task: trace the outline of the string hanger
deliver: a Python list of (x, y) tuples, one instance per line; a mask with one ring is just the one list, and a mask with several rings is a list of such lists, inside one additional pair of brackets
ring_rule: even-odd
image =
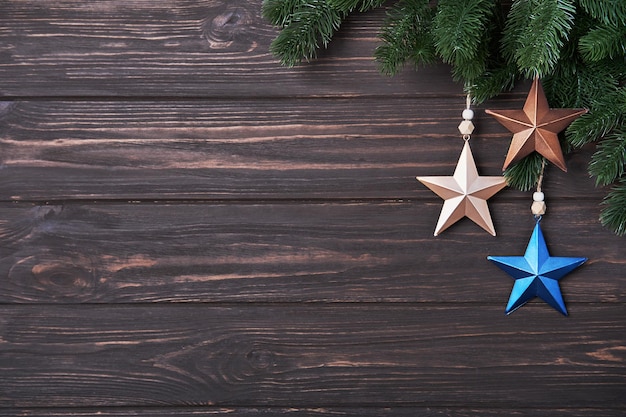
[(471, 108), (471, 95), (468, 93), (466, 97), (466, 108), (463, 110), (462, 115), (463, 120), (458, 127), (459, 130), (462, 135), (464, 141), (469, 141), (469, 140), (474, 129), (474, 124), (473, 126), (472, 120), (474, 116), (474, 112)]
[(538, 223), (546, 211), (547, 207), (545, 203), (545, 196), (542, 190), (542, 184), (545, 170), (546, 162), (545, 157), (542, 161), (542, 165), (539, 177), (538, 178), (536, 191), (533, 194), (533, 202), (531, 206), (531, 211), (535, 218)]

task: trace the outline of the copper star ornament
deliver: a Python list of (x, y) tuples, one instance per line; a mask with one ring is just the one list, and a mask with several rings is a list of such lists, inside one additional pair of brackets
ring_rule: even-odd
[(468, 141), (466, 140), (453, 176), (437, 176), (415, 177), (421, 182), (440, 197), (445, 199), (434, 234), (436, 236), (449, 227), (464, 217), (467, 217), (494, 236), (496, 235), (486, 200), (506, 186), (506, 180), (501, 176), (479, 176)]
[(538, 78), (535, 78), (532, 85), (522, 110), (486, 110), (486, 113), (491, 115), (514, 135), (503, 166), (503, 171), (511, 164), (516, 162), (535, 151), (543, 156), (564, 171), (567, 171), (565, 162), (558, 138), (558, 133), (565, 129), (570, 123), (582, 114), (587, 113), (587, 109), (550, 109), (541, 84)]

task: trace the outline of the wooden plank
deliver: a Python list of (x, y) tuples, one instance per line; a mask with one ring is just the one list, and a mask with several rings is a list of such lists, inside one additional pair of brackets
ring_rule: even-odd
[(209, 305), (95, 306), (0, 306), (1, 353), (0, 407), (131, 406), (202, 405), (252, 407), (364, 407), (419, 406), (511, 409), (526, 408), (626, 408), (625, 304), (597, 304), (580, 306), (577, 315), (567, 319), (551, 311), (530, 306), (525, 313), (504, 317), (500, 308), (486, 306), (351, 304), (338, 305), (310, 304), (213, 306)]
[(278, 32), (261, 17), (261, 0), (200, 2), (187, 0), (98, 1), (87, 3), (77, 0), (3, 0), (0, 7), (0, 96), (50, 96), (149, 97), (160, 96), (235, 97), (270, 96), (434, 95), (460, 92), (462, 86), (452, 83), (449, 68), (442, 65), (421, 69), (419, 75), (410, 70), (392, 78), (381, 75), (373, 57), (373, 51), (380, 42), (377, 37), (385, 16), (385, 9), (379, 9), (365, 15), (358, 15), (346, 22), (328, 50), (321, 52), (318, 60), (294, 69), (282, 68), (269, 52), (269, 45)]
[(622, 417), (625, 410), (621, 408), (586, 408), (582, 409), (560, 408), (521, 408), (513, 410), (509, 408), (499, 409), (490, 408), (436, 407), (375, 407), (359, 408), (337, 407), (311, 408), (269, 408), (265, 407), (245, 408), (234, 408), (203, 406), (183, 408), (175, 407), (121, 408), (110, 408), (102, 407), (86, 409), (82, 408), (42, 408), (2, 409), (3, 416), (8, 417), (125, 417), (133, 416), (168, 417), (200, 417), (220, 415), (226, 414), (233, 417), (244, 417), (257, 416), (268, 417), (272, 416), (315, 417), (457, 417), (494, 416), (513, 415), (517, 417), (544, 417), (548, 415), (552, 417)]
[[(486, 260), (487, 255), (523, 255), (534, 224), (527, 202), (495, 201), (490, 205), (498, 236), (494, 238), (466, 218), (435, 238), (432, 234), (442, 205), (438, 202), (333, 203), (287, 204), (69, 204), (61, 206), (0, 205), (0, 303), (59, 303), (216, 302), (269, 302), (347, 302), (362, 301), (476, 303), (495, 305), (502, 313), (512, 286), (510, 277)], [(552, 256), (588, 256), (588, 262), (562, 280), (562, 290), (571, 314), (577, 314), (579, 303), (624, 303), (626, 296), (626, 278), (623, 273), (626, 254), (623, 240), (597, 224), (597, 206), (585, 201), (558, 200), (551, 204), (542, 225)], [(539, 308), (558, 314), (543, 302), (537, 301)]]
[[(462, 147), (462, 140), (457, 130), (464, 98), (452, 99), (386, 99), (218, 100), (117, 102), (89, 101), (20, 101), (0, 106), (0, 198), (7, 200), (36, 201), (118, 199), (137, 200), (174, 199), (326, 199), (331, 198), (433, 199), (434, 194), (414, 178), (418, 175), (452, 175)], [(495, 120), (484, 113), (484, 107), (515, 108), (523, 106), (520, 99), (500, 99), (476, 109), (476, 128), (471, 143), (481, 175), (499, 175), (511, 136)], [(595, 188), (587, 172), (591, 149), (572, 153), (568, 158), (569, 172), (565, 174), (553, 167), (548, 170), (544, 187), (549, 198), (564, 197), (593, 198), (599, 203), (607, 190)], [(528, 194), (507, 190), (505, 196), (528, 198)]]

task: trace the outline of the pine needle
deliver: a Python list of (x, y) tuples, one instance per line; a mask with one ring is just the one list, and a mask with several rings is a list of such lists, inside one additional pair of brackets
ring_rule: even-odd
[(389, 13), (380, 37), (384, 43), (376, 48), (374, 55), (380, 66), (381, 72), (388, 75), (393, 75), (400, 71), (408, 60), (417, 67), (421, 64), (429, 64), (435, 62), (436, 54), (430, 31), (434, 11), (430, 8), (427, 0), (401, 0)]
[(522, 191), (529, 191), (536, 187), (539, 178), (541, 174), (541, 169), (545, 159), (539, 154), (533, 151), (533, 153), (505, 170), (504, 175), (509, 186), (516, 188)]
[(519, 0), (514, 2), (509, 13), (502, 39), (503, 50), (508, 60), (516, 63), (519, 70), (527, 78), (542, 77), (552, 72), (558, 61), (563, 47), (573, 26), (575, 9), (573, 2), (566, 0)]
[(608, 58), (612, 59), (622, 57), (626, 54), (626, 26), (601, 25), (589, 31), (589, 33), (582, 37), (579, 42), (579, 47), (582, 58), (588, 61), (599, 61)]
[(626, 132), (614, 131), (600, 142), (595, 153), (593, 155), (589, 167), (589, 173), (596, 178), (596, 185), (606, 186), (612, 183), (623, 175), (626, 162)]
[(583, 9), (592, 16), (607, 25), (620, 26), (626, 26), (626, 3), (622, 0), (578, 0)]
[(620, 236), (626, 235), (626, 178), (622, 178), (611, 190), (605, 198), (602, 203), (603, 208), (600, 215), (600, 221), (602, 225), (610, 229), (616, 234)]

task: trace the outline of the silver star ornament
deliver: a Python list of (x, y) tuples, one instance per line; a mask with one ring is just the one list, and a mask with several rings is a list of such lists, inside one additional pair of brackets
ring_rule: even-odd
[(437, 176), (415, 177), (422, 183), (444, 200), (444, 202), (434, 234), (436, 236), (461, 219), (467, 217), (492, 235), (496, 234), (487, 203), (487, 200), (507, 185), (504, 176), (479, 176), (468, 141), (466, 140), (455, 170), (453, 176)]

